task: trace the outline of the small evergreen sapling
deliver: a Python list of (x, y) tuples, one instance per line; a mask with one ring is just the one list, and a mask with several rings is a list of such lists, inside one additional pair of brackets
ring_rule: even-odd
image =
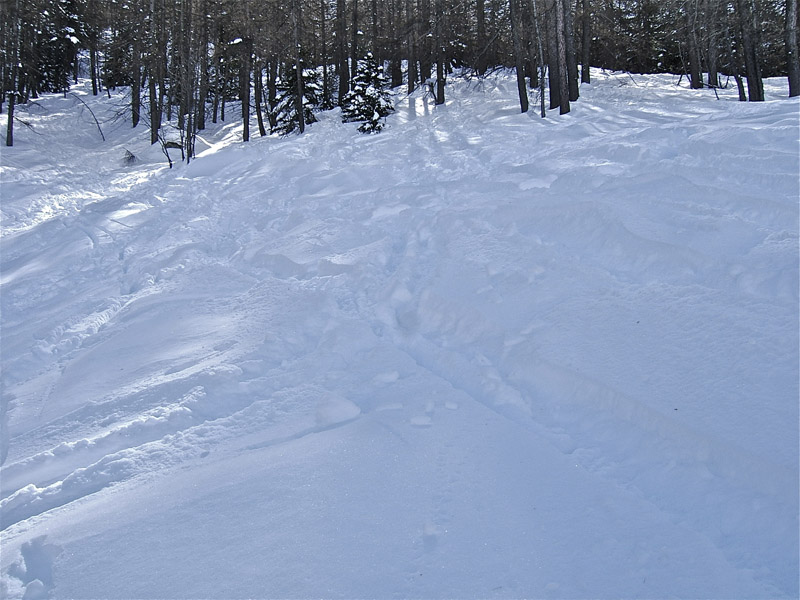
[(358, 61), (356, 73), (352, 83), (352, 88), (343, 99), (342, 108), (342, 122), (362, 122), (358, 129), (362, 133), (379, 132), (383, 127), (385, 117), (393, 111), (391, 96), (387, 89), (387, 81), (382, 68), (372, 54), (368, 53), (363, 60)]
[[(289, 68), (285, 77), (277, 84), (278, 96), (274, 110), (275, 120), (275, 126), (271, 128), (271, 132), (286, 136), (299, 128), (299, 117), (297, 113), (297, 77), (295, 68)], [(317, 122), (312, 109), (319, 107), (322, 101), (322, 90), (318, 73), (312, 69), (302, 69), (303, 91), (303, 117), (305, 125)]]

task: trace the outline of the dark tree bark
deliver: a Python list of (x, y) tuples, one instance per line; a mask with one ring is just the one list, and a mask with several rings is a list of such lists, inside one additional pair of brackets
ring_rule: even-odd
[(243, 141), (247, 142), (250, 138), (250, 98), (251, 84), (250, 80), (252, 68), (251, 66), (253, 41), (249, 38), (241, 42), (240, 70), (239, 73), (240, 97), (243, 127)]
[(371, 5), (371, 26), (370, 45), (373, 55), (380, 64), (382, 57), (380, 51), (380, 47), (378, 35), (378, 4), (377, 0), (372, 0)]
[(419, 81), (424, 82), (430, 79), (432, 75), (432, 62), (433, 58), (432, 53), (429, 34), (436, 32), (434, 22), (434, 31), (431, 30), (431, 5), (430, 0), (418, 0), (417, 3), (418, 40), (417, 47), (417, 55), (419, 62)]
[(581, 53), (581, 83), (591, 83), (590, 70), (591, 44), (592, 36), (592, 25), (590, 0), (582, 0), (582, 30)]
[(268, 115), (268, 119), (270, 126), (270, 130), (274, 130), (277, 125), (277, 116), (275, 113), (275, 107), (277, 103), (277, 83), (278, 61), (273, 57), (267, 67), (267, 101), (269, 109)]
[(387, 9), (388, 15), (388, 39), (387, 43), (389, 55), (389, 70), (392, 89), (402, 85), (402, 68), (400, 52), (401, 44), (401, 36), (399, 32), (399, 25), (402, 21), (402, 17), (401, 0), (391, 0)]
[(569, 0), (562, 0), (565, 23), (565, 42), (566, 62), (568, 82), (568, 96), (570, 101), (576, 101), (579, 96), (578, 69), (577, 56), (575, 45), (574, 20)]
[(415, 51), (417, 31), (415, 25), (416, 21), (414, 15), (413, 0), (406, 0), (405, 4), (406, 8), (407, 30), (407, 61), (408, 65), (407, 82), (407, 93), (410, 94), (414, 92), (416, 86), (417, 74), (416, 54)]
[(560, 107), (561, 103), (561, 90), (559, 66), (558, 60), (559, 52), (558, 44), (557, 40), (558, 36), (556, 14), (556, 6), (560, 0), (550, 0), (546, 6), (546, 28), (547, 50), (548, 76), (548, 86), (550, 99), (549, 106), (550, 110)]
[(255, 108), (260, 136), (264, 138), (267, 134), (263, 118), (262, 104), (263, 94), (263, 68), (261, 64), (258, 64), (254, 69), (254, 90)]
[(141, 70), (141, 52), (139, 40), (137, 35), (132, 46), (132, 67), (131, 90), (131, 101), (132, 123), (133, 128), (137, 127), (140, 120), (141, 102), (141, 81), (142, 77)]
[(800, 95), (800, 45), (798, 45), (798, 4), (797, 0), (786, 0), (786, 5), (785, 40), (787, 56), (787, 65), (789, 85), (789, 96), (794, 97)]
[(196, 110), (196, 129), (200, 131), (204, 130), (206, 125), (206, 104), (208, 96), (209, 86), (209, 68), (208, 49), (210, 41), (210, 19), (208, 15), (208, 0), (202, 0), (202, 28), (201, 33), (199, 61), (200, 76), (197, 105)]
[(524, 113), (528, 111), (529, 107), (529, 103), (525, 78), (525, 60), (527, 53), (523, 44), (523, 20), (521, 12), (520, 0), (510, 0), (510, 13), (514, 54), (517, 85), (521, 112)]
[(699, 33), (698, 29), (699, 23), (698, 14), (697, 16), (699, 0), (686, 0), (685, 8), (686, 14), (687, 34), (687, 38), (689, 77), (691, 88), (696, 89), (702, 88), (703, 84), (701, 71), (700, 48), (698, 40)]
[(745, 67), (745, 74), (747, 79), (748, 97), (749, 101), (764, 101), (763, 83), (757, 50), (758, 42), (758, 31), (755, 21), (755, 12), (752, 0), (736, 0), (737, 10)]
[(347, 48), (346, 35), (346, 11), (345, 0), (337, 0), (337, 9), (335, 26), (336, 30), (337, 64), (337, 70), (339, 78), (338, 99), (338, 104), (341, 106), (349, 89), (349, 72)]
[(556, 38), (557, 44), (557, 62), (559, 74), (559, 94), (560, 102), (559, 104), (560, 114), (567, 114), (570, 110), (569, 88), (567, 60), (566, 35), (565, 29), (566, 25), (564, 0), (555, 0), (555, 7)]
[(8, 95), (6, 146), (10, 147), (13, 146), (13, 132), (15, 105), (16, 104), (19, 81), (19, 53), (21, 32), (20, 15), (20, 0), (15, 0), (14, 9), (10, 19), (12, 27), (10, 40), (11, 48), (10, 91)]
[(355, 78), (357, 70), (357, 65), (359, 57), (358, 53), (359, 49), (358, 36), (359, 32), (358, 25), (359, 18), (358, 7), (358, 0), (351, 0), (352, 4), (352, 21), (351, 25), (352, 29), (352, 34), (350, 62), (350, 76), (351, 80)]
[(91, 76), (92, 92), (94, 96), (98, 96), (98, 82), (99, 78), (98, 75), (97, 54), (97, 50), (96, 46), (92, 46), (89, 51)]
[(706, 51), (706, 58), (708, 75), (707, 76), (708, 86), (714, 88), (719, 87), (718, 59), (719, 26), (718, 22), (719, 16), (719, 4), (718, 0), (704, 0), (704, 18), (706, 33), (705, 47)]
[(474, 67), (479, 75), (484, 75), (488, 67), (486, 41), (487, 40), (486, 29), (485, 0), (476, 0), (476, 45), (477, 55)]
[(538, 12), (536, 0), (532, 0), (531, 4), (532, 6), (533, 27), (536, 37), (540, 72), (539, 77), (540, 113), (541, 118), (545, 118), (546, 114), (545, 103), (545, 83), (544, 70), (545, 66), (544, 57), (544, 53), (540, 23), (540, 18)]
[(320, 0), (320, 14), (321, 38), (320, 42), (322, 49), (320, 59), (322, 63), (323, 71), (323, 82), (322, 101), (323, 107), (327, 109), (332, 107), (331, 101), (332, 95), (329, 82), (329, 64), (327, 30), (327, 0)]
[(303, 68), (301, 54), (301, 48), (299, 32), (300, 9), (299, 0), (293, 0), (291, 14), (295, 52), (295, 69), (297, 84), (295, 104), (295, 109), (298, 116), (298, 123), (300, 135), (305, 132), (305, 117), (303, 109), (304, 90), (303, 73)]
[(443, 38), (443, 24), (444, 14), (442, 6), (442, 0), (435, 0), (435, 6), (434, 15), (435, 21), (434, 26), (437, 57), (436, 100), (435, 105), (441, 105), (445, 103), (445, 85), (446, 55), (445, 42)]

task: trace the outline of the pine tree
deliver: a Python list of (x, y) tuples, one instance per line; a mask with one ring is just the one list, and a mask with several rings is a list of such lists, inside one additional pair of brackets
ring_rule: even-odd
[[(285, 76), (277, 85), (278, 96), (274, 111), (274, 119), (275, 125), (271, 128), (271, 132), (286, 135), (300, 129), (300, 119), (297, 108), (298, 104), (298, 84), (295, 68), (288, 68)], [(302, 69), (302, 118), (305, 125), (317, 122), (313, 110), (322, 104), (322, 88), (319, 75), (315, 69)]]
[(342, 121), (347, 122), (362, 122), (358, 129), (363, 133), (379, 132), (384, 126), (383, 120), (394, 110), (392, 105), (391, 96), (387, 89), (388, 81), (376, 59), (370, 51), (363, 60), (358, 61), (356, 74), (352, 82), (352, 88), (345, 96), (342, 105)]

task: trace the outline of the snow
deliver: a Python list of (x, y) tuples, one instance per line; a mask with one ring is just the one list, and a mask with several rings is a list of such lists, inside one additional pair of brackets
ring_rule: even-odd
[[(201, 134), (197, 160), (168, 169), (160, 149), (148, 146), (148, 132), (115, 117), (126, 100), (123, 92), (93, 97), (85, 81), (73, 90), (99, 116), (106, 143), (78, 98), (51, 95), (20, 109), (14, 147), (1, 149), (0, 298), (2, 305), (2, 595), (12, 598), (534, 597), (538, 598), (637, 597), (778, 598), (798, 597), (798, 199), (800, 104), (787, 98), (785, 80), (767, 80), (767, 103), (738, 103), (736, 91), (689, 90), (674, 77), (596, 72), (567, 116), (518, 114), (513, 77), (449, 81), (447, 105), (434, 107), (424, 93), (397, 95), (384, 132), (366, 137), (330, 110), (302, 136), (273, 136), (239, 144), (240, 124), (222, 123)], [(126, 149), (139, 159), (126, 165)]]

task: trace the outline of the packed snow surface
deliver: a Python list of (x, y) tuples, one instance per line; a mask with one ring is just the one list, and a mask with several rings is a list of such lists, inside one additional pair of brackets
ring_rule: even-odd
[(422, 93), (395, 96), (396, 110), (380, 135), (361, 135), (333, 110), (302, 135), (240, 142), (239, 122), (218, 123), (200, 134), (197, 159), (169, 170), (158, 146), (150, 148), (146, 126), (130, 129), (123, 90), (93, 98), (86, 83), (20, 108), (15, 147), (2, 149), (2, 591), (8, 598), (421, 598), (425, 597), (536, 598), (774, 598), (798, 596), (798, 99), (787, 99), (785, 80), (769, 80), (765, 103), (738, 103), (735, 90), (689, 90), (673, 76), (633, 76), (597, 71), (568, 116), (519, 114), (512, 77), (450, 81), (447, 105), (437, 107)]

